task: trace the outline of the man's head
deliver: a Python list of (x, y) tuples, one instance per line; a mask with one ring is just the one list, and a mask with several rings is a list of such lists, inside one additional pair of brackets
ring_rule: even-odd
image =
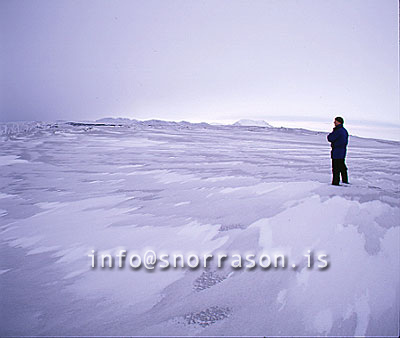
[(336, 117), (334, 121), (335, 126), (338, 126), (339, 124), (343, 124), (344, 122), (343, 118), (341, 117)]

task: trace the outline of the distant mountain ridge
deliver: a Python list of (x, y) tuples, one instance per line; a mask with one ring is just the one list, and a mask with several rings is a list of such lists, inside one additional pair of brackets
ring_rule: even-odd
[[(193, 123), (185, 121), (179, 121), (181, 122), (173, 121), (160, 120), (154, 119), (141, 121), (141, 120), (132, 119), (128, 118), (123, 118), (105, 117), (107, 118), (102, 118), (95, 121), (95, 123), (100, 123), (122, 125), (140, 123), (148, 123), (164, 125), (175, 124), (200, 124), (198, 123)], [(264, 120), (241, 119), (231, 125), (238, 126), (244, 126), (253, 127), (251, 126), (262, 127), (273, 128), (273, 126), (268, 123)], [(228, 124), (219, 123), (217, 124), (213, 123), (211, 125), (226, 125)], [(209, 125), (208, 123), (204, 122), (199, 123), (205, 125)]]
[(252, 126), (263, 127), (272, 128), (273, 126), (266, 122), (267, 121), (261, 120), (242, 119), (241, 119), (233, 124), (233, 125), (238, 126)]
[(105, 117), (107, 118), (103, 118), (96, 120), (95, 121), (95, 122), (100, 123), (104, 123), (121, 124), (130, 124), (136, 122), (136, 120), (135, 119), (123, 118), (119, 118)]

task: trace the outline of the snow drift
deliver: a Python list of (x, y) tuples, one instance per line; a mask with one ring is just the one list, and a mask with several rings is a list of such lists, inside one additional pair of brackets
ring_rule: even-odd
[[(45, 123), (2, 129), (0, 160), (0, 195), (1, 257), (0, 268), (2, 336), (41, 335), (200, 335), (204, 336), (227, 335), (342, 335), (397, 335), (399, 306), (399, 143), (350, 137), (347, 161), (351, 185), (347, 187), (331, 187), (330, 149), (325, 134), (303, 130), (209, 125), (154, 121), (102, 121), (81, 124)], [(148, 248), (173, 252), (236, 252), (283, 251), (298, 268), (254, 270), (223, 268), (167, 270), (150, 272), (143, 269), (91, 269), (88, 255), (93, 249), (106, 253), (115, 253), (122, 248), (138, 250)], [(319, 271), (305, 267), (300, 261), (307, 250), (328, 253), (330, 264), (328, 269)]]

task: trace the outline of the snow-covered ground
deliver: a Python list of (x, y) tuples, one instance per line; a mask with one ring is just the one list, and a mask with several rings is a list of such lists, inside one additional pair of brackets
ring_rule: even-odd
[[(65, 123), (38, 123), (0, 128), (0, 221), (1, 231), (0, 254), (0, 283), (1, 335), (201, 335), (205, 336), (220, 335), (366, 335), (397, 336), (399, 321), (399, 195), (400, 169), (399, 142), (385, 141), (351, 137), (348, 152), (350, 186), (331, 187), (330, 148), (325, 134), (304, 130), (180, 123), (135, 121), (121, 126), (72, 125)], [(289, 255), (291, 262), (287, 269), (233, 269), (228, 266), (192, 269), (133, 270), (128, 267), (108, 269), (91, 268), (89, 254), (93, 251), (116, 254), (122, 247), (129, 251), (152, 249), (158, 252), (217, 252), (236, 253), (281, 252)], [(328, 253), (329, 263), (328, 269), (307, 268), (301, 261), (307, 251)], [(293, 262), (299, 263), (295, 270), (290, 266)]]

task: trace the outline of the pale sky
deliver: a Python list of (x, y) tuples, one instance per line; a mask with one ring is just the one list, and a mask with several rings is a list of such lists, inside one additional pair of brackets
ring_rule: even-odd
[(400, 123), (399, 109), (398, 22), (398, 0), (248, 0), (178, 1), (174, 0), (144, 1), (90, 1), (0, 0), (1, 50), (0, 121), (33, 120), (83, 120), (114, 116), (133, 118), (217, 122), (232, 122), (244, 118), (307, 123), (326, 123), (331, 127), (333, 116), (342, 115), (346, 121), (379, 126), (399, 127)]

